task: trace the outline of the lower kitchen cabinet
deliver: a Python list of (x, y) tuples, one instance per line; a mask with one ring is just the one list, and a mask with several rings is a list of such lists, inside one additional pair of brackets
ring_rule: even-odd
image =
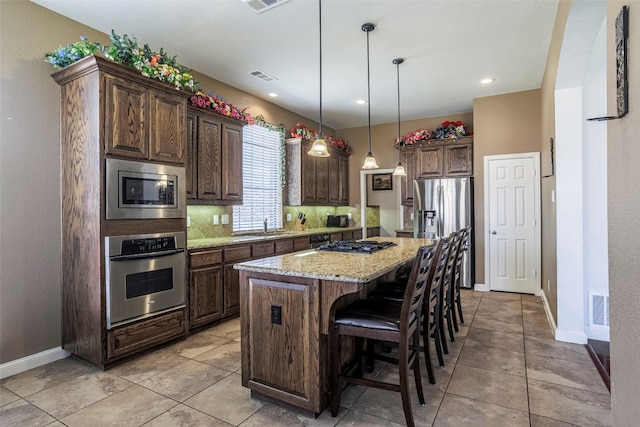
[(113, 360), (125, 356), (184, 335), (186, 330), (186, 319), (184, 308), (172, 312), (157, 316), (141, 321), (114, 328), (107, 331), (107, 360)]
[(191, 254), (189, 258), (190, 265), (189, 278), (189, 324), (190, 328), (197, 327), (221, 319), (224, 315), (223, 297), (224, 293), (223, 271), (222, 260), (222, 250), (217, 250), (205, 251)]
[(367, 237), (371, 237), (380, 236), (380, 227), (378, 226), (374, 226), (376, 227), (367, 227)]
[(399, 238), (413, 238), (413, 232), (400, 231), (396, 231), (396, 237)]
[(233, 268), (236, 263), (244, 261), (308, 249), (310, 244), (309, 236), (290, 239), (281, 239), (258, 242), (251, 244), (235, 245), (214, 249), (194, 250), (189, 253), (189, 328), (193, 329), (239, 315), (240, 298), (239, 291), (239, 272)]

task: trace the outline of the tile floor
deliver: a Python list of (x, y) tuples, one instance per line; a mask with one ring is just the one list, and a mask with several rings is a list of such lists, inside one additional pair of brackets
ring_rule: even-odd
[[(4, 426), (107, 426), (395, 426), (402, 425), (404, 419), (399, 393), (351, 386), (343, 394), (340, 413), (334, 419), (326, 410), (316, 419), (250, 397), (250, 390), (241, 387), (239, 322), (234, 320), (191, 336), (185, 340), (104, 372), (73, 358), (67, 358), (2, 380), (0, 396), (0, 423)], [(431, 386), (426, 378), (426, 369), (422, 369), (427, 405), (419, 406), (414, 392), (414, 418), (418, 426), (611, 426), (610, 395), (583, 346), (554, 341), (541, 301), (538, 297), (500, 293), (482, 293), (465, 290), (462, 297), (465, 321), (445, 358), (445, 367), (436, 367), (437, 384)], [(379, 363), (373, 375), (392, 378), (398, 368)]]

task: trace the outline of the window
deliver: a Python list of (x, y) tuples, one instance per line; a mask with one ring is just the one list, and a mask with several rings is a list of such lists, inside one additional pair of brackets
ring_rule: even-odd
[(282, 229), (282, 188), (281, 133), (270, 126), (250, 125), (243, 128), (243, 205), (233, 207), (233, 232), (242, 232), (263, 231), (265, 218), (268, 220), (268, 230)]

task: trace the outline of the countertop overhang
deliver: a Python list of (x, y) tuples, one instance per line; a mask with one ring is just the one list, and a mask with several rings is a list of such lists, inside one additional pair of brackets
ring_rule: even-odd
[(366, 283), (395, 270), (415, 258), (419, 247), (435, 245), (436, 241), (431, 239), (399, 238), (389, 237), (373, 237), (366, 240), (379, 241), (389, 241), (395, 243), (395, 245), (376, 252), (364, 254), (360, 253), (331, 252), (314, 249), (238, 263), (233, 268), (240, 270), (288, 276), (304, 277), (315, 279), (357, 283)]

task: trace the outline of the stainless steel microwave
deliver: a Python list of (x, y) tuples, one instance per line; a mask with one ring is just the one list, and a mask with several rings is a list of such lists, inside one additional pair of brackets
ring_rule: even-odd
[(184, 167), (108, 158), (106, 162), (106, 219), (146, 219), (169, 218), (184, 218), (186, 214), (185, 171)]

